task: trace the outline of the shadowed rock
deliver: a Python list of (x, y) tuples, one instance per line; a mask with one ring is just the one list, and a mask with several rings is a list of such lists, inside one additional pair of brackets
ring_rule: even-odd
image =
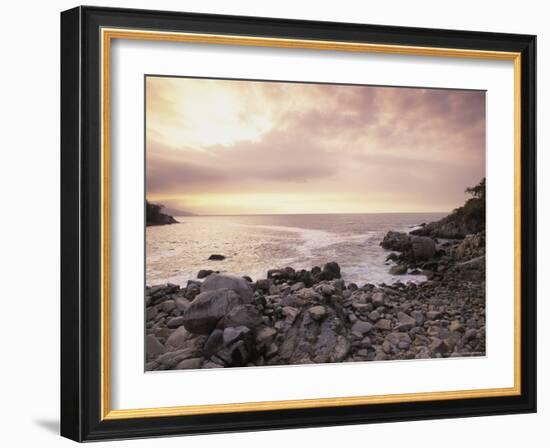
[(226, 288), (204, 291), (197, 296), (185, 312), (183, 316), (183, 325), (189, 332), (200, 334), (209, 334), (216, 326), (219, 320), (225, 316), (234, 307), (243, 303), (243, 299), (234, 291)]
[(416, 236), (411, 238), (412, 252), (412, 257), (419, 259), (423, 259), (425, 260), (433, 257), (436, 252), (436, 248), (434, 240), (428, 237)]

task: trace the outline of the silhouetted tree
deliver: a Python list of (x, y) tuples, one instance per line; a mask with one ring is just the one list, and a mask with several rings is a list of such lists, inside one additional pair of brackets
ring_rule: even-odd
[(484, 223), (486, 214), (485, 206), (486, 200), (486, 178), (483, 178), (476, 186), (466, 188), (465, 192), (473, 196), (467, 200), (464, 205), (455, 210), (455, 212), (463, 216), (467, 219), (475, 220)]
[(166, 214), (162, 213), (162, 209), (165, 207), (161, 204), (152, 203), (146, 200), (146, 225), (157, 225), (177, 223), (177, 222), (173, 217)]

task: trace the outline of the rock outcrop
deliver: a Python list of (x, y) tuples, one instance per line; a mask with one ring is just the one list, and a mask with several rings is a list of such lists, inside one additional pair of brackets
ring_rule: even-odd
[(484, 177), (478, 185), (466, 189), (466, 192), (472, 196), (466, 201), (464, 205), (456, 209), (450, 214), (440, 220), (423, 225), (419, 228), (410, 232), (412, 235), (427, 236), (434, 238), (459, 239), (465, 238), (467, 235), (480, 233), (485, 231), (486, 184)]
[(474, 234), (485, 230), (485, 222), (478, 219), (474, 218), (455, 212), (445, 217), (438, 221), (426, 224), (410, 232), (413, 235), (434, 237), (435, 238), (458, 239), (463, 238), (469, 234)]
[(340, 277), (340, 267), (335, 263), (328, 263), (323, 267), (297, 271), (289, 267), (269, 271), (265, 279), (259, 279), (252, 283), (242, 278), (211, 273), (201, 282), (195, 280), (188, 282), (187, 286), (167, 285), (148, 287), (146, 291), (146, 370), (184, 369), (386, 360), (393, 359), (412, 359), (483, 355), (485, 351), (485, 275), (472, 277), (472, 272), (484, 272), (484, 264), (476, 260), (483, 240), (470, 237), (467, 242), (446, 247), (443, 251), (448, 260), (440, 256), (433, 267), (438, 277), (422, 284), (366, 285), (346, 284)]
[(163, 205), (159, 204), (150, 203), (149, 201), (146, 201), (146, 226), (164, 225), (178, 223), (178, 222), (174, 217), (164, 213), (162, 213)]

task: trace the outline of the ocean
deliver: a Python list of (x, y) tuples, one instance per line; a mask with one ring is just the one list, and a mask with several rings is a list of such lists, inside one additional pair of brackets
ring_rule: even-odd
[[(344, 280), (362, 285), (366, 283), (389, 284), (399, 280), (418, 282), (426, 280), (424, 276), (414, 275), (395, 276), (388, 274), (392, 263), (384, 261), (389, 253), (378, 245), (388, 230), (409, 231), (422, 223), (441, 219), (446, 213), (381, 213), (373, 214), (246, 215), (240, 216), (190, 216), (176, 217), (178, 224), (146, 227), (146, 284), (152, 285), (170, 282), (183, 285), (190, 279), (195, 279), (199, 270), (210, 269), (239, 276), (248, 275), (254, 280), (266, 277), (267, 270), (289, 266), (295, 269), (310, 269), (314, 266), (321, 266), (330, 261), (336, 261), (340, 266)], [(208, 261), (210, 254), (222, 254), (227, 258), (222, 261)]]

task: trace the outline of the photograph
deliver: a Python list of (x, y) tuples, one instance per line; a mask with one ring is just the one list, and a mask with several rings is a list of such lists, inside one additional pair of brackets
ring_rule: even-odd
[(486, 294), (485, 283), (486, 91), (477, 90), (234, 79), (220, 79), (147, 75), (144, 80), (145, 110), (145, 323), (145, 371), (433, 359), (486, 356)]
[[(49, 327), (59, 320), (62, 328), (49, 342), (59, 347), (58, 368), (44, 370), (62, 376), (55, 388), (46, 388), (59, 398), (59, 433), (77, 442), (183, 436), (308, 428), (308, 433), (343, 425), (369, 425), (369, 441), (387, 443), (387, 432), (375, 434), (381, 423), (430, 425), (434, 441), (451, 439), (463, 447), (475, 433), (449, 428), (455, 418), (485, 417), (479, 431), (517, 445), (523, 442), (501, 429), (504, 414), (538, 414), (540, 359), (539, 271), (537, 190), (542, 178), (537, 160), (537, 48), (542, 15), (517, 27), (518, 10), (479, 25), (468, 10), (437, 14), (422, 28), (422, 13), (392, 6), (384, 18), (339, 6), (336, 14), (315, 16), (310, 10), (297, 11), (288, 14), (240, 9), (236, 16), (222, 9), (191, 11), (75, 6), (60, 13), (60, 38), (55, 40), (60, 66), (58, 89), (42, 89), (57, 98), (60, 128), (50, 114), (41, 126), (59, 141), (61, 158), (45, 157), (57, 166), (27, 163), (26, 168), (60, 177), (59, 218), (44, 221), (58, 230), (60, 248), (36, 253), (60, 253), (60, 276), (46, 270), (44, 278), (59, 280), (60, 305), (51, 319), (37, 314)], [(529, 425), (529, 434), (542, 434), (536, 416), (505, 417)], [(35, 201), (17, 201), (56, 209), (50, 200), (40, 202), (24, 175)], [(410, 445), (410, 431), (393, 431), (402, 442)], [(337, 432), (329, 446), (344, 439)], [(12, 238), (20, 253), (22, 238)]]

